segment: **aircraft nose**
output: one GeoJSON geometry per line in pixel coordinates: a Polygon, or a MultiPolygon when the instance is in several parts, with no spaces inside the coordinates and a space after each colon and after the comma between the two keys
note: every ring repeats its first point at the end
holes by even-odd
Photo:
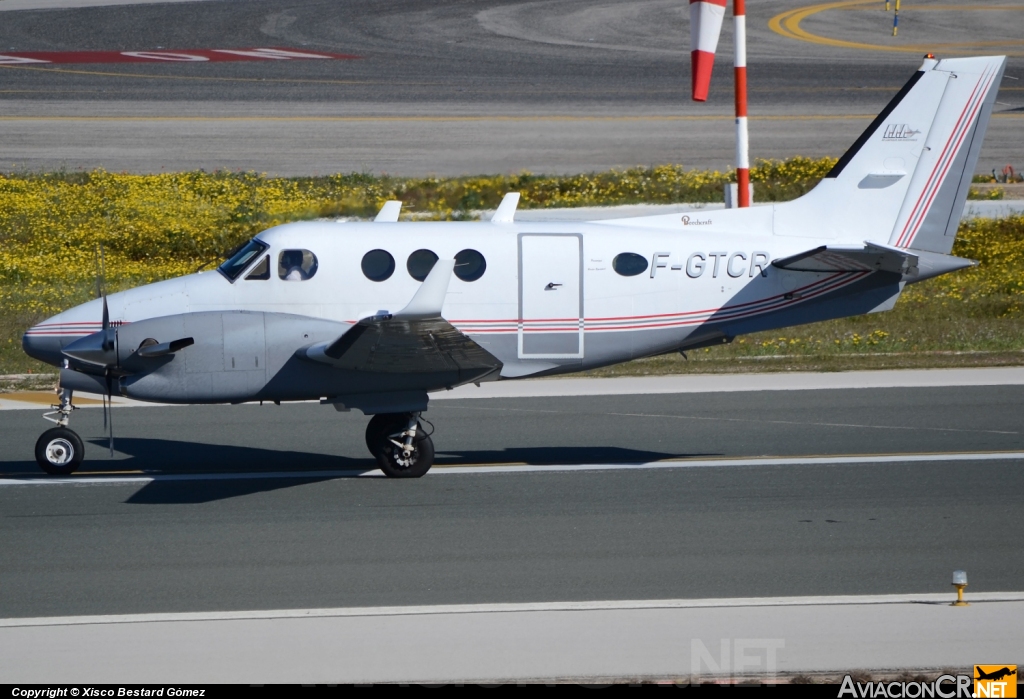
{"type": "Polygon", "coordinates": [[[62,347],[62,340],[64,336],[50,319],[30,328],[22,336],[22,347],[24,352],[33,358],[58,367],[63,364],[62,347]]]}

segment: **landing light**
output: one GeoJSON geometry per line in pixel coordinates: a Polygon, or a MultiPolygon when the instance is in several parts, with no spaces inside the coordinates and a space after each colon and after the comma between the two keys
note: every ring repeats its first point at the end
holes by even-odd
{"type": "Polygon", "coordinates": [[[952,603],[951,606],[968,606],[968,603],[963,600],[963,590],[967,585],[967,573],[961,569],[953,572],[953,580],[952,584],[957,588],[957,600],[952,603]]]}

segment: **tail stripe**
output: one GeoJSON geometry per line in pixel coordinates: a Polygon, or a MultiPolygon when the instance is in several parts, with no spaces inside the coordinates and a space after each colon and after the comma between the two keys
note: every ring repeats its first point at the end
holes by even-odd
{"type": "Polygon", "coordinates": [[[932,171],[896,244],[899,247],[906,247],[913,241],[956,156],[962,143],[983,103],[995,74],[993,70],[982,75],[973,90],[932,171]],[[986,86],[982,90],[978,89],[984,81],[986,86]]]}
{"type": "Polygon", "coordinates": [[[983,78],[980,78],[964,107],[940,157],[936,162],[922,191],[918,198],[912,211],[897,242],[897,246],[901,245],[907,234],[908,230],[915,226],[927,208],[922,206],[923,201],[935,181],[935,176],[942,163],[943,159],[948,151],[948,146],[963,122],[964,117],[971,105],[983,78]]]}
{"type": "MultiPolygon", "coordinates": [[[[983,105],[985,96],[994,78],[994,72],[989,77],[984,89],[974,105],[970,116],[962,130],[956,143],[945,163],[944,169],[932,191],[924,210],[927,211],[930,207],[955,159],[966,136],[970,131],[976,117],[983,105]]],[[[924,216],[922,215],[906,243],[907,248],[911,245],[922,225],[924,216]]]]}

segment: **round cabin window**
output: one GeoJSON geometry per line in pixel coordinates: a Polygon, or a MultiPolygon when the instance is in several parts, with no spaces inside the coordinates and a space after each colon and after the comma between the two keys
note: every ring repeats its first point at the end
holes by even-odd
{"type": "Polygon", "coordinates": [[[418,281],[423,282],[439,258],[433,251],[425,249],[419,249],[409,255],[407,262],[407,268],[409,275],[418,281]]]}
{"type": "Polygon", "coordinates": [[[471,249],[466,249],[459,252],[455,257],[455,265],[454,272],[457,277],[463,281],[472,282],[481,278],[486,270],[486,261],[482,254],[475,250],[471,249]]]}
{"type": "Polygon", "coordinates": [[[612,265],[614,270],[619,274],[623,276],[634,276],[644,273],[648,268],[648,263],[645,257],[638,254],[626,252],[618,254],[613,260],[612,265]]]}
{"type": "Polygon", "coordinates": [[[361,267],[364,274],[368,279],[377,282],[381,282],[387,280],[393,273],[395,269],[395,261],[392,255],[385,250],[377,249],[368,252],[362,257],[361,267]]]}

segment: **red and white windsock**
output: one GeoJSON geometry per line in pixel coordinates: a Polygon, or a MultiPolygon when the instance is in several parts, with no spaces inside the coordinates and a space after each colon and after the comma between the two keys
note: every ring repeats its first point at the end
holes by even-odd
{"type": "Polygon", "coordinates": [[[692,80],[692,100],[703,102],[707,99],[717,46],[726,9],[727,0],[690,0],[691,58],[692,80]]]}

